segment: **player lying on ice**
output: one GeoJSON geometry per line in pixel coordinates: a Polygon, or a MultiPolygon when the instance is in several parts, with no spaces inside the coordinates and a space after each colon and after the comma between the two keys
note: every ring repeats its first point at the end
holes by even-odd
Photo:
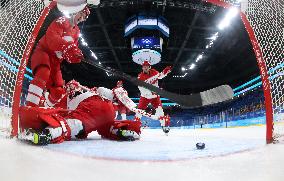
{"type": "MultiPolygon", "coordinates": [[[[131,111],[144,115],[153,119],[158,119],[153,115],[149,114],[142,110],[135,108],[136,106],[127,95],[127,92],[122,87],[112,90],[102,87],[90,89],[82,86],[77,81],[70,81],[66,86],[66,95],[56,104],[56,108],[37,107],[25,106],[21,107],[20,112],[20,127],[22,131],[19,137],[22,139],[30,141],[35,144],[42,145],[52,143],[60,143],[74,138],[85,139],[91,131],[96,131],[104,138],[115,140],[128,140],[132,141],[140,137],[141,122],[128,120],[118,121],[114,119],[115,115],[113,103],[114,96],[131,111]]],[[[163,121],[169,126],[170,121],[168,116],[164,116],[163,121]]]]}
{"type": "Polygon", "coordinates": [[[114,140],[121,140],[132,141],[140,138],[140,133],[141,123],[127,120],[121,121],[116,121],[114,109],[112,102],[97,93],[96,89],[91,90],[82,86],[77,81],[70,81],[66,86],[66,95],[55,105],[57,108],[36,107],[26,106],[21,107],[20,112],[20,127],[22,132],[19,136],[20,139],[27,140],[34,144],[43,145],[51,143],[60,143],[64,141],[67,141],[73,138],[84,139],[93,131],[97,131],[103,138],[114,140]]]}

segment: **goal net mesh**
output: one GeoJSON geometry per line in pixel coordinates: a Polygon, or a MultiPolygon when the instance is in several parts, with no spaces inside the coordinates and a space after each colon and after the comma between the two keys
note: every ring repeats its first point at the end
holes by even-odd
{"type": "MultiPolygon", "coordinates": [[[[12,107],[18,69],[25,50],[28,39],[38,20],[44,7],[44,2],[33,0],[0,0],[0,74],[0,112],[0,134],[9,135],[11,128],[11,107],[12,107]]],[[[283,74],[284,74],[283,62],[284,55],[283,51],[284,45],[284,23],[284,10],[283,0],[276,0],[272,1],[262,0],[245,0],[241,3],[242,9],[254,31],[254,33],[261,49],[267,68],[270,81],[272,102],[274,117],[274,136],[278,136],[284,133],[284,127],[282,123],[284,122],[284,96],[283,92],[284,84],[283,74]]],[[[30,70],[27,70],[24,78],[22,95],[21,96],[21,103],[24,103],[26,94],[27,84],[24,82],[29,82],[32,76],[30,70]]],[[[227,3],[236,3],[236,1],[230,0],[223,0],[227,3]]]]}
{"type": "MultiPolygon", "coordinates": [[[[12,112],[13,96],[15,89],[17,74],[22,57],[29,37],[32,31],[35,26],[40,15],[45,5],[42,2],[33,0],[1,0],[0,7],[0,84],[1,82],[0,91],[0,135],[9,136],[11,129],[11,118],[12,112]]],[[[24,80],[28,82],[31,77],[31,72],[27,71],[24,80]]],[[[21,100],[23,101],[25,97],[25,90],[23,89],[21,100]]]]}
{"type": "Polygon", "coordinates": [[[284,94],[283,90],[284,86],[284,1],[282,0],[266,1],[268,0],[249,0],[248,3],[244,3],[244,10],[247,18],[253,30],[262,52],[263,57],[265,62],[268,73],[271,90],[274,126],[273,135],[277,140],[279,137],[284,135],[284,94]]]}

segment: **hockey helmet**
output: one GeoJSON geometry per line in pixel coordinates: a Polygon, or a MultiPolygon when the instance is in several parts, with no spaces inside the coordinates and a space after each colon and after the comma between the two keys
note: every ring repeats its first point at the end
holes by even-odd
{"type": "Polygon", "coordinates": [[[148,60],[145,60],[142,65],[143,66],[151,66],[151,65],[148,60]]]}
{"type": "Polygon", "coordinates": [[[57,7],[60,11],[64,13],[65,12],[69,14],[74,14],[79,12],[85,9],[87,5],[87,4],[92,5],[96,5],[100,4],[100,0],[56,0],[57,2],[57,7]]]}
{"type": "Polygon", "coordinates": [[[123,81],[122,80],[118,80],[120,81],[117,81],[117,86],[122,86],[123,85],[123,81]]]}
{"type": "Polygon", "coordinates": [[[64,13],[73,14],[77,13],[81,11],[85,8],[87,4],[85,0],[57,0],[57,7],[60,11],[64,13]]]}

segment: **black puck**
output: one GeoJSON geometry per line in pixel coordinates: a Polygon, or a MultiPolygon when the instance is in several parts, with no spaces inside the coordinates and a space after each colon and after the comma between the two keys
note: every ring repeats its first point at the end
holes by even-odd
{"type": "Polygon", "coordinates": [[[205,143],[204,143],[198,142],[200,143],[196,143],[196,148],[199,149],[204,149],[205,147],[205,143]]]}

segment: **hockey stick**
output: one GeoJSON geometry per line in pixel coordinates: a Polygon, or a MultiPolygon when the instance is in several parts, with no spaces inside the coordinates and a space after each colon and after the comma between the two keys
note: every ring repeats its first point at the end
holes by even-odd
{"type": "Polygon", "coordinates": [[[146,88],[153,92],[154,92],[163,97],[167,98],[185,108],[190,108],[203,106],[225,101],[230,99],[233,98],[233,91],[231,87],[227,85],[222,85],[212,89],[202,92],[189,95],[182,95],[170,92],[167,91],[154,86],[138,79],[118,70],[114,69],[110,67],[106,67],[101,64],[97,63],[93,56],[92,57],[89,48],[85,46],[80,47],[80,48],[84,53],[84,55],[88,58],[83,60],[83,62],[103,70],[128,81],[138,86],[141,86],[146,88]]]}
{"type": "MultiPolygon", "coordinates": [[[[162,116],[160,119],[158,116],[150,114],[143,110],[136,108],[136,104],[126,95],[124,94],[125,90],[122,88],[118,88],[114,90],[115,97],[116,96],[118,98],[120,102],[122,102],[124,106],[125,106],[131,111],[137,114],[139,114],[143,116],[147,117],[154,120],[161,121],[161,119],[167,119],[167,117],[166,116],[162,116]]],[[[92,92],[101,96],[98,92],[94,91],[93,92],[90,88],[80,85],[75,85],[77,86],[83,90],[85,91],[92,92]]]]}

